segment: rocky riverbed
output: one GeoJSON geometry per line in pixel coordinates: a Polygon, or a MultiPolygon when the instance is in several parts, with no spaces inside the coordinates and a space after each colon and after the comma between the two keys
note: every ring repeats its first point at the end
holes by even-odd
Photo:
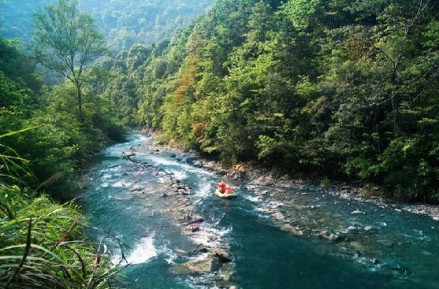
{"type": "MultiPolygon", "coordinates": [[[[392,275],[403,278],[410,273],[408,268],[398,263],[390,264],[381,259],[384,252],[401,245],[397,240],[389,238],[375,238],[376,233],[384,229],[387,224],[383,222],[368,220],[366,213],[360,209],[354,208],[348,213],[350,217],[338,215],[325,209],[322,203],[329,196],[351,201],[355,203],[373,203],[376,207],[392,210],[397,214],[404,212],[426,215],[439,222],[439,206],[435,205],[402,203],[381,198],[365,193],[361,189],[345,184],[335,185],[329,188],[314,186],[318,194],[311,203],[308,197],[301,198],[308,193],[302,192],[302,188],[309,188],[310,183],[302,180],[295,180],[271,171],[244,164],[238,165],[231,169],[225,169],[220,162],[204,159],[194,152],[183,152],[177,149],[151,143],[149,149],[162,153],[167,153],[179,160],[204,169],[216,172],[222,175],[224,180],[244,187],[253,191],[259,204],[261,213],[271,218],[272,222],[282,230],[288,232],[297,237],[333,242],[331,254],[347,258],[392,275]],[[291,193],[292,187],[295,193],[291,193]]],[[[227,244],[211,247],[208,242],[202,245],[200,258],[177,266],[173,270],[179,273],[186,272],[210,272],[215,271],[216,276],[224,281],[232,280],[233,268],[233,257],[227,252],[227,244]]],[[[191,233],[198,232],[199,235],[204,229],[202,223],[185,227],[191,233]]],[[[194,216],[195,220],[200,220],[203,216],[194,216]]],[[[179,195],[179,188],[174,185],[175,189],[179,195]]],[[[182,219],[181,215],[175,219],[182,219]]],[[[207,239],[216,237],[211,235],[207,239]]],[[[185,200],[190,203],[189,199],[185,200]]]]}
{"type": "MultiPolygon", "coordinates": [[[[156,152],[167,153],[178,159],[180,161],[195,165],[205,169],[217,172],[225,176],[226,179],[233,180],[239,180],[260,186],[272,186],[280,188],[285,188],[293,186],[303,187],[313,185],[311,181],[298,179],[294,179],[284,175],[280,175],[277,171],[272,171],[249,164],[239,164],[232,168],[225,168],[220,161],[207,160],[194,151],[186,152],[179,148],[161,145],[156,142],[152,142],[148,144],[148,149],[156,152]]],[[[418,203],[409,203],[401,202],[376,196],[367,191],[367,188],[361,188],[344,183],[342,184],[334,184],[326,188],[321,188],[323,192],[345,199],[349,199],[364,202],[374,203],[378,206],[385,207],[389,206],[395,209],[395,211],[405,211],[410,213],[427,215],[436,221],[439,221],[439,205],[435,205],[418,203]]]]}
{"type": "Polygon", "coordinates": [[[275,172],[244,163],[227,170],[217,161],[205,159],[194,153],[158,145],[144,135],[133,135],[129,142],[112,146],[99,156],[98,163],[87,176],[89,188],[84,195],[84,209],[93,225],[113,233],[128,246],[122,254],[111,243],[112,257],[125,259],[130,265],[125,272],[130,278],[130,288],[193,288],[259,288],[269,280],[271,275],[283,281],[272,288],[283,288],[282,284],[313,284],[315,274],[321,275],[321,289],[330,284],[337,284],[344,288],[345,283],[378,288],[414,288],[410,283],[435,288],[439,285],[432,274],[437,263],[438,226],[433,213],[429,216],[410,214],[407,205],[375,198],[364,198],[359,190],[346,184],[325,188],[281,175],[275,172]],[[231,185],[239,195],[235,200],[220,200],[212,194],[221,179],[231,185]],[[138,155],[128,161],[120,159],[120,152],[134,145],[138,155]],[[362,276],[357,282],[348,281],[351,275],[362,276]]]}
{"type": "MultiPolygon", "coordinates": [[[[140,198],[147,204],[153,204],[155,205],[147,208],[153,214],[161,214],[173,222],[176,227],[180,228],[182,235],[186,235],[194,244],[193,248],[186,251],[182,250],[178,252],[181,259],[185,261],[172,264],[170,268],[171,273],[177,275],[185,275],[210,274],[219,288],[234,288],[233,284],[230,280],[234,269],[233,258],[229,253],[227,242],[222,239],[221,233],[213,229],[210,225],[206,223],[203,216],[198,214],[194,202],[192,189],[178,180],[174,175],[145,162],[138,161],[134,158],[127,161],[131,163],[133,173],[127,173],[126,182],[120,184],[132,193],[135,197],[140,198]],[[140,181],[143,174],[152,174],[156,176],[156,182],[145,183],[140,181]],[[128,176],[135,176],[128,178],[128,176]]],[[[156,151],[156,148],[146,147],[147,151],[156,151]]]]}

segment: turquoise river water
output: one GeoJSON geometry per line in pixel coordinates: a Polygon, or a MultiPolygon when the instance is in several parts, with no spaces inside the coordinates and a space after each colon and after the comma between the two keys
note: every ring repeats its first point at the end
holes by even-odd
{"type": "MultiPolygon", "coordinates": [[[[387,207],[340,198],[315,187],[305,187],[293,185],[283,188],[260,187],[249,183],[232,183],[240,197],[229,201],[218,198],[212,194],[222,177],[216,173],[185,163],[169,155],[147,150],[148,137],[134,133],[128,142],[115,145],[110,147],[97,156],[87,175],[88,188],[81,199],[85,213],[90,219],[90,223],[100,231],[90,231],[90,237],[97,240],[111,235],[123,241],[126,246],[124,254],[130,265],[122,273],[128,288],[223,288],[216,280],[215,272],[199,274],[175,274],[170,269],[176,264],[187,261],[189,257],[181,253],[195,249],[197,237],[203,243],[203,231],[208,231],[219,237],[215,241],[227,243],[234,265],[230,282],[237,288],[253,289],[300,288],[326,289],[335,288],[394,288],[439,289],[439,222],[425,216],[407,213],[387,207]],[[204,220],[203,230],[190,237],[181,230],[176,222],[166,214],[166,200],[163,196],[162,179],[171,176],[191,188],[191,199],[196,211],[204,220]],[[337,242],[315,236],[298,236],[283,230],[273,221],[272,212],[265,208],[282,208],[283,214],[295,219],[302,225],[317,231],[338,232],[349,236],[348,241],[337,242]],[[271,190],[289,194],[294,200],[293,205],[268,197],[271,190]],[[121,160],[120,153],[134,146],[138,152],[134,161],[121,160]],[[143,194],[132,189],[134,185],[141,186],[143,194]],[[264,190],[268,193],[266,198],[260,194],[264,190]]],[[[105,239],[109,244],[115,264],[120,260],[122,254],[113,239],[105,239]]]]}

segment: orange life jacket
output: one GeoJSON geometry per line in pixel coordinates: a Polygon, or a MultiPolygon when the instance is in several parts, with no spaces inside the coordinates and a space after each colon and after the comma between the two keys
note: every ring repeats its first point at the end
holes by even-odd
{"type": "Polygon", "coordinates": [[[220,192],[223,193],[226,191],[226,187],[225,183],[220,183],[220,185],[218,187],[220,192]]]}

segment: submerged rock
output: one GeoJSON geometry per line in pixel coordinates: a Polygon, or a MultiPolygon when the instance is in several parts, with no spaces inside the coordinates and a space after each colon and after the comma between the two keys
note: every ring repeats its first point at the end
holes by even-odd
{"type": "Polygon", "coordinates": [[[347,237],[344,235],[342,235],[328,231],[329,230],[323,230],[325,231],[321,231],[318,235],[318,237],[331,241],[340,242],[346,240],[347,237]]]}
{"type": "Polygon", "coordinates": [[[221,285],[221,288],[236,288],[236,286],[230,285],[232,284],[227,282],[230,282],[233,276],[233,272],[235,268],[235,264],[233,263],[225,263],[218,271],[218,278],[221,280],[218,285],[221,285]]]}
{"type": "Polygon", "coordinates": [[[390,248],[394,247],[395,246],[395,242],[390,240],[385,239],[383,240],[377,240],[377,242],[383,246],[390,248]]]}
{"type": "Polygon", "coordinates": [[[201,253],[205,253],[209,252],[209,249],[204,246],[200,245],[199,244],[195,250],[194,249],[194,254],[201,253]]]}

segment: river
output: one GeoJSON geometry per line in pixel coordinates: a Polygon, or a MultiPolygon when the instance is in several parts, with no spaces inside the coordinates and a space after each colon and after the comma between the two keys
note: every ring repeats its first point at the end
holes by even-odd
{"type": "Polygon", "coordinates": [[[81,198],[84,211],[92,226],[100,230],[90,230],[89,237],[98,240],[103,237],[108,244],[115,264],[121,260],[122,253],[114,237],[125,243],[124,254],[130,265],[121,272],[127,278],[122,278],[129,288],[227,288],[231,286],[244,289],[289,288],[396,288],[439,289],[439,223],[427,216],[407,213],[388,206],[382,206],[338,197],[317,187],[293,185],[284,187],[273,187],[243,182],[230,182],[239,195],[236,199],[228,200],[219,199],[212,194],[221,178],[220,174],[180,161],[174,156],[148,149],[149,138],[140,134],[133,134],[127,142],[111,146],[98,155],[86,176],[88,187],[81,198]],[[200,257],[193,253],[200,244],[219,244],[228,250],[232,262],[226,264],[231,274],[220,283],[222,270],[193,274],[174,270],[177,265],[200,257]],[[190,196],[180,202],[191,200],[182,207],[194,212],[203,219],[199,231],[189,232],[167,212],[178,211],[180,207],[171,201],[171,195],[167,184],[170,180],[190,189],[190,196]],[[137,153],[132,161],[120,159],[120,153],[135,146],[137,153]]]}

